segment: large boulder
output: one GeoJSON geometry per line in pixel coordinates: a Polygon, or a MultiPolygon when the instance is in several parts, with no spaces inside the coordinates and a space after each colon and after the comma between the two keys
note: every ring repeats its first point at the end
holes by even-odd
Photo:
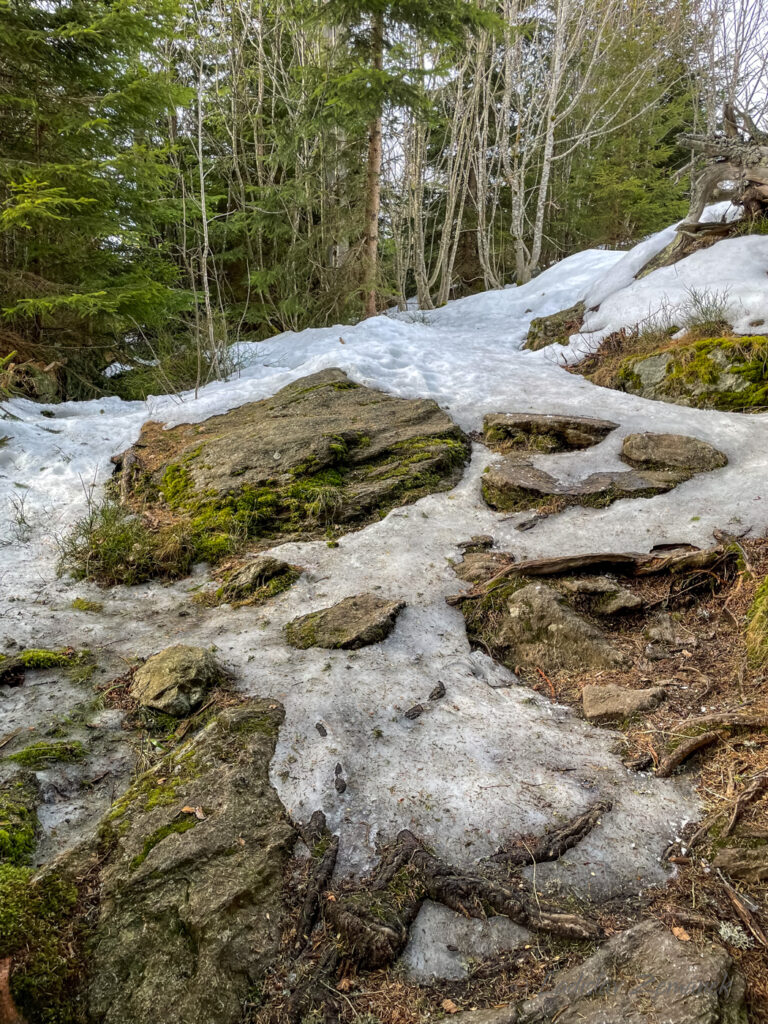
{"type": "Polygon", "coordinates": [[[383,641],[393,631],[398,614],[406,605],[402,602],[390,601],[372,594],[362,594],[347,598],[328,608],[296,618],[285,626],[286,641],[292,646],[301,649],[312,647],[352,650],[383,641]]]}
{"type": "Polygon", "coordinates": [[[488,446],[498,451],[525,450],[536,450],[547,453],[551,452],[584,449],[599,443],[618,426],[615,422],[587,417],[547,414],[497,413],[485,416],[483,426],[483,437],[488,446]]]}
{"type": "Polygon", "coordinates": [[[429,493],[453,487],[459,480],[471,449],[467,437],[432,400],[399,398],[352,383],[340,369],[328,369],[293,382],[272,397],[244,405],[200,423],[182,425],[166,430],[157,422],[146,423],[136,444],[117,461],[121,492],[127,503],[138,497],[144,509],[159,504],[167,518],[172,513],[191,525],[191,535],[209,537],[208,543],[197,545],[209,557],[215,556],[217,536],[225,553],[231,552],[230,536],[322,535],[329,527],[348,530],[366,519],[429,493]]]}
{"type": "Polygon", "coordinates": [[[174,645],[152,656],[135,672],[129,692],[141,705],[152,710],[184,718],[201,705],[209,690],[224,680],[224,676],[213,655],[203,648],[185,645],[174,645]]]}
{"type": "Polygon", "coordinates": [[[530,583],[513,592],[506,602],[506,611],[496,632],[495,643],[508,652],[507,661],[515,666],[552,671],[604,670],[620,667],[625,664],[625,656],[618,650],[601,629],[573,610],[559,593],[543,583],[530,583]]]}
{"type": "Polygon", "coordinates": [[[747,1017],[744,1005],[745,984],[725,950],[712,944],[700,946],[692,942],[680,942],[667,928],[655,921],[647,921],[612,938],[584,963],[557,974],[552,988],[517,1006],[458,1014],[451,1019],[457,1024],[549,1024],[556,1020],[560,1024],[708,1024],[746,1024],[747,1017]]]}
{"type": "Polygon", "coordinates": [[[191,741],[170,753],[154,770],[138,778],[124,796],[117,801],[102,825],[101,900],[92,938],[88,990],[90,1015],[103,1024],[236,1024],[242,1020],[244,999],[262,980],[279,947],[284,920],[283,873],[297,837],[269,780],[269,767],[284,712],[276,701],[256,700],[224,712],[191,741]]]}

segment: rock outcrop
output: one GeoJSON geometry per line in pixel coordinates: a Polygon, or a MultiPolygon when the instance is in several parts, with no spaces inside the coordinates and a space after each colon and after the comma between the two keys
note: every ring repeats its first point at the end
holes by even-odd
{"type": "Polygon", "coordinates": [[[328,608],[296,618],[285,626],[286,641],[292,646],[301,649],[312,647],[352,650],[380,642],[387,638],[394,628],[397,617],[405,606],[404,602],[390,601],[372,594],[362,594],[347,598],[328,608]]]}
{"type": "Polygon", "coordinates": [[[283,537],[287,534],[320,535],[329,529],[346,530],[397,505],[407,504],[428,493],[452,488],[460,478],[470,450],[468,438],[432,400],[399,398],[355,384],[340,370],[328,369],[296,381],[268,399],[246,404],[200,423],[181,425],[165,431],[159,422],[146,423],[136,444],[117,461],[122,497],[129,503],[140,497],[142,509],[159,507],[189,524],[188,534],[206,539],[198,545],[200,556],[210,560],[232,551],[231,537],[283,537]]]}
{"type": "Polygon", "coordinates": [[[93,936],[88,989],[90,1015],[104,1024],[234,1024],[241,1021],[245,997],[261,980],[278,947],[283,923],[283,872],[296,837],[269,779],[269,767],[283,713],[276,701],[256,700],[224,712],[189,743],[173,751],[151,772],[139,777],[112,809],[102,826],[101,902],[93,936]]]}
{"type": "Polygon", "coordinates": [[[725,950],[712,944],[700,947],[691,942],[681,942],[659,922],[648,921],[613,937],[584,963],[559,973],[552,988],[517,1006],[457,1014],[452,1019],[457,1024],[549,1024],[556,1019],[561,1024],[659,1024],[746,1024],[747,1018],[744,1003],[745,984],[725,950]]]}
{"type": "Polygon", "coordinates": [[[210,690],[224,680],[224,675],[212,654],[203,648],[185,645],[175,645],[152,656],[135,672],[131,686],[131,694],[141,705],[150,709],[183,718],[200,706],[210,690]]]}
{"type": "Polygon", "coordinates": [[[513,665],[546,671],[591,669],[596,670],[615,668],[625,664],[625,658],[601,629],[574,611],[559,593],[542,583],[531,583],[513,592],[506,602],[506,612],[496,633],[496,643],[508,652],[507,661],[513,665]]]}

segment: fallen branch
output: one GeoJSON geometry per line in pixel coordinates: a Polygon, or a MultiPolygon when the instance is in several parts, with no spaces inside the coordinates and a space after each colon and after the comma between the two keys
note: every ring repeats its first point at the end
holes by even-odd
{"type": "Polygon", "coordinates": [[[600,822],[602,814],[609,812],[612,806],[610,802],[600,801],[591,806],[587,811],[575,817],[561,827],[548,831],[541,837],[524,847],[500,850],[490,858],[493,862],[514,866],[520,866],[557,860],[564,853],[578,844],[600,822]]]}

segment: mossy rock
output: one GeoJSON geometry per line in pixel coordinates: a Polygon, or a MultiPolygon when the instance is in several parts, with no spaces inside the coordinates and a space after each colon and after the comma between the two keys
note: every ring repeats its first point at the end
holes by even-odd
{"type": "Polygon", "coordinates": [[[683,405],[727,411],[765,411],[768,407],[768,335],[728,336],[705,339],[685,344],[672,344],[649,354],[627,357],[621,362],[614,385],[633,394],[683,405]]]}
{"type": "Polygon", "coordinates": [[[150,772],[139,778],[111,810],[102,825],[101,905],[92,944],[89,1002],[91,1016],[104,1024],[154,1024],[161,1020],[178,1024],[235,1024],[241,1020],[244,999],[262,979],[279,947],[284,920],[283,875],[296,835],[269,780],[269,769],[284,711],[276,701],[255,700],[224,710],[192,740],[171,752],[150,772]]]}
{"type": "Polygon", "coordinates": [[[14,865],[18,867],[30,865],[36,845],[37,823],[36,808],[40,799],[38,787],[34,775],[26,771],[18,770],[4,773],[4,777],[0,778],[0,862],[14,865]]]}
{"type": "MultiPolygon", "coordinates": [[[[160,423],[146,423],[137,444],[117,460],[121,491],[129,506],[139,511],[162,509],[165,543],[179,549],[181,573],[195,560],[220,561],[252,538],[315,537],[346,532],[381,516],[395,506],[407,504],[431,492],[449,489],[458,483],[471,450],[467,437],[432,400],[398,398],[352,383],[341,370],[329,369],[294,382],[269,399],[250,403],[199,424],[185,424],[166,431],[160,423]],[[171,538],[170,532],[175,522],[181,529],[171,538]]],[[[89,551],[82,552],[86,577],[89,551]]]]}
{"type": "Polygon", "coordinates": [[[299,578],[303,570],[286,562],[268,555],[261,555],[225,572],[222,584],[207,603],[217,604],[228,603],[235,607],[243,605],[259,605],[290,588],[299,578]]]}
{"type": "Polygon", "coordinates": [[[548,316],[537,318],[531,321],[524,349],[536,351],[553,344],[568,345],[570,336],[579,331],[583,324],[585,312],[585,302],[579,302],[567,309],[548,316]]]}
{"type": "Polygon", "coordinates": [[[517,450],[546,453],[584,449],[599,443],[618,426],[615,422],[587,417],[548,414],[498,413],[485,416],[483,424],[483,435],[485,443],[493,450],[504,453],[517,450]]]}
{"type": "Polygon", "coordinates": [[[135,672],[131,686],[131,694],[143,707],[177,717],[185,717],[200,706],[210,690],[217,685],[225,681],[225,676],[212,654],[204,648],[179,644],[165,649],[153,655],[135,672]]]}
{"type": "Polygon", "coordinates": [[[383,641],[393,631],[398,614],[406,605],[402,602],[392,602],[372,594],[363,594],[347,598],[328,608],[302,616],[288,623],[285,628],[286,641],[292,646],[301,649],[316,647],[328,649],[356,649],[383,641]]]}

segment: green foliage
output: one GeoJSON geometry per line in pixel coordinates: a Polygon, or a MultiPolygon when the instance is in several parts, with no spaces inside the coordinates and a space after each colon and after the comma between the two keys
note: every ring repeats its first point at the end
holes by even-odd
{"type": "Polygon", "coordinates": [[[748,655],[755,666],[762,669],[768,662],[768,577],[765,577],[757,590],[748,614],[748,624],[746,638],[748,655]]]}
{"type": "Polygon", "coordinates": [[[0,864],[7,863],[17,866],[23,866],[29,864],[36,845],[36,835],[37,821],[35,811],[35,796],[30,785],[21,779],[15,779],[0,786],[0,864]]]}

